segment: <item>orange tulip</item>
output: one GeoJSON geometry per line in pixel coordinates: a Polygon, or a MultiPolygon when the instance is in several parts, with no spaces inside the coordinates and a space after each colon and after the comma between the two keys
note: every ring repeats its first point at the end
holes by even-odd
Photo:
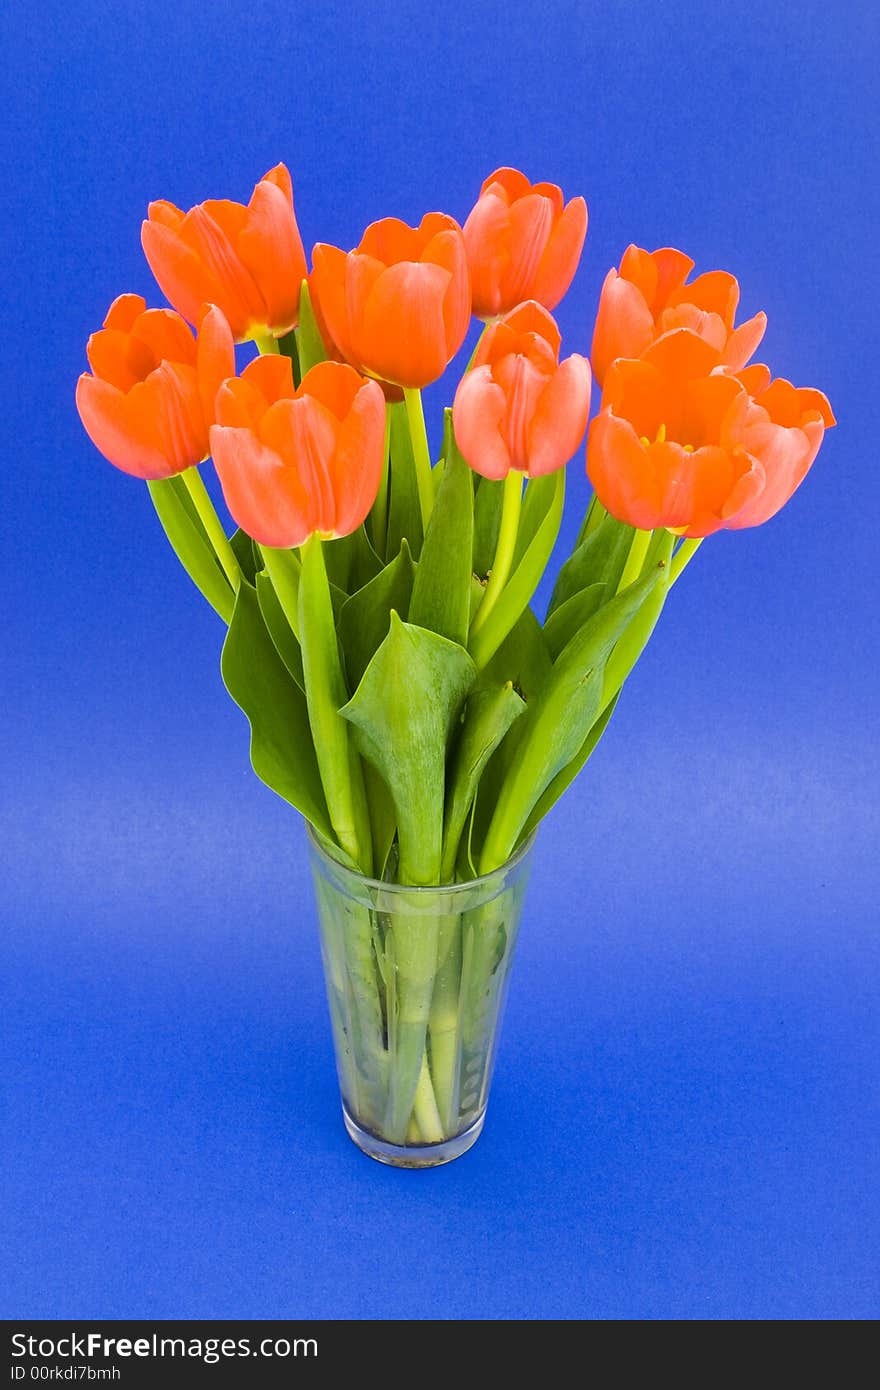
{"type": "Polygon", "coordinates": [[[766,484],[759,495],[726,523],[732,530],[762,524],[778,512],[801,484],[817,456],[826,429],[837,423],[829,402],[823,393],[812,388],[797,388],[784,378],[772,379],[768,367],[757,363],[738,374],[746,389],[743,396],[738,398],[737,411],[729,423],[730,437],[761,464],[766,484]]]}
{"type": "Polygon", "coordinates": [[[466,220],[463,231],[472,285],[474,314],[486,320],[505,313],[526,299],[533,299],[552,310],[569,288],[579,262],[587,229],[587,208],[584,199],[578,196],[565,205],[561,188],[549,183],[532,184],[516,169],[500,168],[484,182],[479,199],[466,220]]]}
{"type": "Polygon", "coordinates": [[[432,212],[415,229],[392,217],[369,225],[357,249],[347,254],[328,244],[315,245],[309,287],[320,328],[344,359],[367,374],[405,388],[421,388],[439,378],[463,342],[470,320],[470,290],[462,231],[453,218],[432,212]]]}
{"type": "Polygon", "coordinates": [[[195,206],[186,213],[168,201],[151,202],[142,230],[142,246],[151,269],[168,301],[189,321],[195,324],[202,303],[211,302],[221,307],[238,342],[268,334],[281,336],[297,324],[301,283],[307,272],[304,250],[294,214],[291,178],[286,167],[280,163],[258,182],[247,206],[227,200],[211,200],[195,206]]]}
{"type": "Polygon", "coordinates": [[[575,353],[560,364],[558,357],[561,341],[559,331],[551,315],[537,302],[528,300],[489,328],[480,343],[471,369],[465,374],[457,390],[453,408],[453,423],[457,445],[470,466],[485,478],[502,479],[513,469],[531,476],[541,476],[562,467],[576,451],[583,437],[589,412],[591,377],[588,361],[575,353]]]}
{"type": "Polygon", "coordinates": [[[816,456],[826,427],[835,423],[829,403],[819,391],[795,388],[783,380],[771,381],[768,368],[757,364],[737,374],[715,365],[715,348],[693,331],[682,329],[668,333],[649,347],[641,360],[617,359],[608,372],[601,410],[589,429],[586,469],[600,501],[613,516],[643,530],[666,527],[688,537],[702,537],[721,529],[758,525],[776,513],[800,484],[816,456]]]}
{"type": "Polygon", "coordinates": [[[687,277],[695,263],[675,248],[664,248],[650,253],[631,244],[624,253],[619,270],[610,270],[603,285],[594,331],[591,359],[596,380],[602,383],[614,358],[638,358],[657,337],[680,328],[689,328],[715,349],[714,365],[725,365],[736,371],[746,364],[762,340],[766,327],[766,316],[762,311],[736,328],[734,322],[740,291],[736,278],[723,271],[710,271],[687,283],[687,277]]]}
{"type": "Polygon", "coordinates": [[[235,370],[233,342],[229,328],[220,311],[212,306],[202,319],[197,341],[180,315],[166,309],[147,309],[144,298],[126,293],[113,301],[101,329],[88,339],[87,353],[92,372],[82,374],[77,382],[76,401],[82,423],[93,442],[109,461],[126,473],[145,479],[160,479],[179,473],[204,459],[208,453],[208,430],[213,418],[213,403],[220,383],[235,370]]]}
{"type": "Polygon", "coordinates": [[[238,524],[259,543],[278,548],[296,547],[316,533],[325,538],[350,534],[363,522],[377,494],[384,461],[385,401],[378,383],[364,379],[346,363],[326,362],[314,365],[294,391],[291,360],[285,356],[265,355],[248,364],[240,377],[225,381],[216,398],[217,423],[211,429],[212,454],[229,510],[238,524]]]}

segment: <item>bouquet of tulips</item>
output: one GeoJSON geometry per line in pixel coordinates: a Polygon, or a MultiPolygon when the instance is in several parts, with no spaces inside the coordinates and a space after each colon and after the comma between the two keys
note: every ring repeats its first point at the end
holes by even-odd
{"type": "MultiPolygon", "coordinates": [[[[430,212],[415,229],[392,217],[370,225],[353,251],[317,244],[308,272],[287,169],[279,164],[258,183],[248,204],[211,200],[184,212],[168,202],[152,202],[141,234],[145,256],[172,309],[149,308],[137,294],[119,296],[87,346],[91,372],[79,377],[76,405],[92,441],[115,466],[146,481],[161,523],[186,572],[226,624],[222,677],[251,724],[251,757],[256,774],[305,816],[324,851],[345,872],[408,890],[467,884],[504,869],[591,756],[676,581],[706,535],[762,523],[775,514],[806,476],[833,416],[827,398],[748,364],[765,332],[763,313],[737,325],[738,282],[720,270],[691,277],[693,262],[678,250],[629,248],[603,284],[590,354],[602,401],[589,429],[585,465],[595,491],[572,553],[560,564],[546,614],[530,606],[553,552],[563,512],[565,470],[587,433],[592,371],[586,355],[564,356],[552,311],[571,285],[588,228],[586,203],[504,167],[490,175],[465,223],[430,212]],[[429,449],[420,391],[439,378],[462,347],[473,315],[485,324],[445,413],[438,457],[429,449]],[[198,472],[210,454],[236,531],[229,538],[198,472]],[[238,373],[235,344],[258,349],[238,373]]],[[[468,938],[466,912],[407,917],[375,903],[348,912],[344,941],[330,953],[350,1095],[365,1127],[395,1143],[435,1143],[459,1131],[474,1111],[462,1103],[464,1056],[492,1050],[478,1026],[499,962],[498,914],[479,906],[468,938]]]]}

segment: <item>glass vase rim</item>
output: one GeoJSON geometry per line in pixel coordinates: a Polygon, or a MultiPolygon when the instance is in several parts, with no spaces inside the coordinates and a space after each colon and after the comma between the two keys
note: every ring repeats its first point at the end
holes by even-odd
{"type": "Polygon", "coordinates": [[[385,880],[366,875],[338,857],[332,851],[335,847],[320,834],[310,821],[306,820],[306,832],[311,844],[318,853],[340,871],[355,881],[363,888],[407,895],[452,895],[479,892],[481,887],[488,887],[493,881],[505,877],[525,860],[535,843],[539,827],[535,827],[509,858],[500,865],[484,874],[458,882],[427,885],[414,885],[402,884],[394,880],[385,880]]]}

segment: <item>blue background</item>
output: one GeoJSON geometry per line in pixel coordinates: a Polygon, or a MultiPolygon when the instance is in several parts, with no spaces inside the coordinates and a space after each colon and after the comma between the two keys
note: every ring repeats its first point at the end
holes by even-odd
{"type": "MultiPolygon", "coordinates": [[[[870,147],[878,31],[872,4],[547,3],[379,4],[81,2],[5,6],[0,28],[11,78],[3,118],[3,727],[3,1232],[0,1313],[8,1317],[868,1318],[879,1313],[877,1223],[877,596],[876,169],[870,147]],[[245,723],[218,678],[221,626],[175,565],[141,486],[110,469],[84,438],[72,402],[87,336],[122,289],[156,296],[138,244],[147,199],[247,198],[255,179],[280,158],[292,168],[303,239],[353,244],[368,220],[439,208],[464,218],[486,173],[503,162],[586,195],[592,215],[582,270],[560,313],[568,350],[587,350],[600,281],[628,243],[677,245],[740,276],[744,313],[769,312],[765,356],[782,375],[826,389],[840,418],[803,490],[768,527],[711,539],[680,585],[599,754],[543,832],[486,1133],[466,1159],[434,1173],[397,1174],[362,1159],[342,1133],[302,831],[296,816],[249,772],[245,723]]],[[[569,535],[587,490],[573,464],[569,535]]]]}

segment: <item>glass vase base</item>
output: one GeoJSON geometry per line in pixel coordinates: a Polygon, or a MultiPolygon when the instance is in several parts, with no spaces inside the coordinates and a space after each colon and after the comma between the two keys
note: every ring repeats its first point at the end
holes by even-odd
{"type": "Polygon", "coordinates": [[[360,1126],[343,1107],[343,1113],[346,1129],[351,1139],[364,1154],[378,1162],[399,1168],[420,1169],[444,1165],[463,1155],[475,1144],[481,1133],[484,1123],[485,1111],[464,1131],[446,1140],[434,1143],[397,1145],[386,1141],[360,1126]]]}

